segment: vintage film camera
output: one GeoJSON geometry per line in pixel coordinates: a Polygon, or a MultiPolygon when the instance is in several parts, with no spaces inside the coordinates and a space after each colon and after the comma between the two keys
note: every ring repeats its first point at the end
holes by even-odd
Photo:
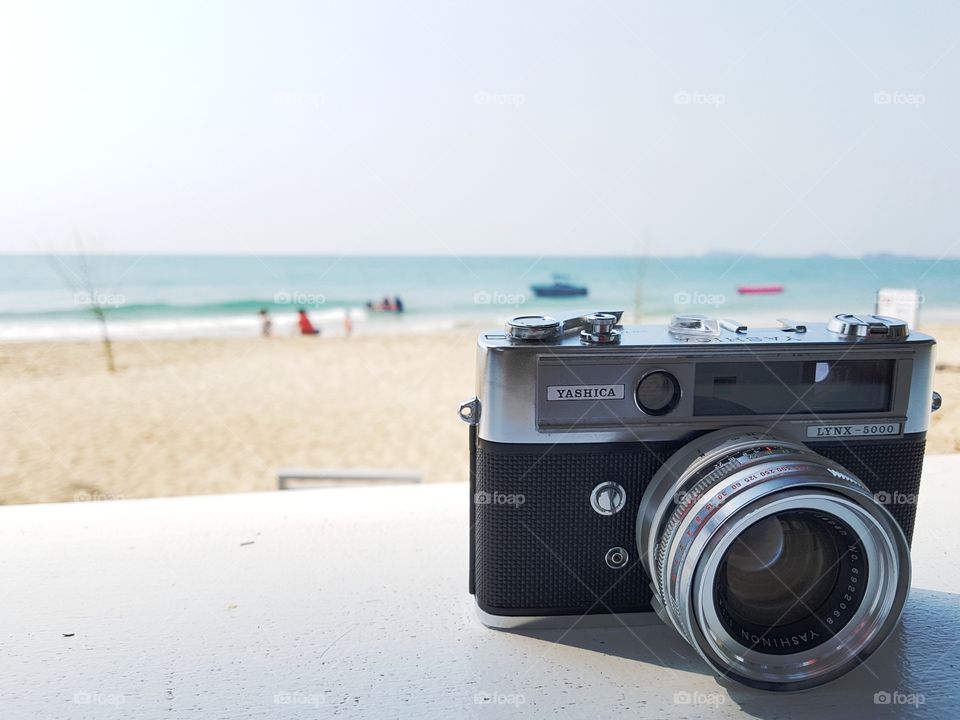
{"type": "Polygon", "coordinates": [[[941,401],[931,388],[935,341],[890,317],[839,314],[826,323],[805,325],[783,320],[779,329],[756,329],[699,315],[676,316],[668,326],[620,326],[621,312],[598,312],[564,320],[541,316],[521,316],[478,338],[476,397],[460,406],[460,417],[470,425],[471,542],[470,585],[483,623],[498,628],[589,624],[605,617],[633,624],[657,617],[676,629],[718,673],[754,687],[792,691],[828,682],[859,664],[885,640],[899,620],[910,585],[910,550],[929,414],[941,401]]]}

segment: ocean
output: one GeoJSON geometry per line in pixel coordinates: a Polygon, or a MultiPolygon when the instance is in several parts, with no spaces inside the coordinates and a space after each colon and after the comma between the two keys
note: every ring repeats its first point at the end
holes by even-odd
{"type": "Polygon", "coordinates": [[[0,341],[95,339],[100,335],[90,304],[95,299],[104,308],[113,338],[159,338],[257,335],[259,308],[269,309],[279,334],[293,333],[296,308],[303,307],[326,334],[342,333],[344,313],[349,310],[357,333],[417,332],[479,324],[498,326],[512,315],[542,313],[561,317],[582,310],[625,309],[627,321],[660,322],[676,312],[694,312],[769,325],[782,315],[812,323],[838,312],[872,312],[878,287],[916,288],[921,296],[920,321],[960,322],[960,259],[932,259],[887,256],[783,258],[713,254],[679,258],[463,257],[117,256],[87,256],[85,273],[78,257],[0,256],[0,341]],[[530,285],[548,282],[557,272],[590,289],[588,297],[553,299],[534,298],[530,285]],[[402,314],[369,311],[364,303],[385,297],[401,297],[405,310],[402,314]],[[784,292],[772,295],[740,295],[736,288],[745,285],[782,285],[784,292]]]}

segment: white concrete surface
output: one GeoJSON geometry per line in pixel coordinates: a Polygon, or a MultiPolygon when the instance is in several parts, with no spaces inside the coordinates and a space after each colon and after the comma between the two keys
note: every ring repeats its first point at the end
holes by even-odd
{"type": "Polygon", "coordinates": [[[0,508],[0,718],[99,718],[476,717],[555,716],[571,718],[705,718],[960,717],[960,573],[958,567],[960,456],[928,457],[914,545],[914,587],[901,632],[864,667],[826,688],[788,696],[721,686],[691,649],[667,628],[575,630],[562,638],[557,631],[525,636],[487,630],[476,621],[466,589],[468,492],[466,485],[421,485],[0,508]],[[892,704],[874,704],[878,692],[889,693],[892,704]]]}

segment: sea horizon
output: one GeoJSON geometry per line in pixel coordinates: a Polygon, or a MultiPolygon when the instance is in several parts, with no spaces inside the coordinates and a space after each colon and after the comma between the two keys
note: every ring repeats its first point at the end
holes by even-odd
{"type": "Polygon", "coordinates": [[[103,308],[114,338],[256,336],[259,327],[258,310],[271,312],[279,333],[292,332],[296,310],[302,307],[329,335],[341,332],[348,311],[358,333],[418,332],[470,325],[498,325],[515,314],[543,313],[561,316],[586,309],[624,309],[629,321],[660,322],[677,312],[693,312],[770,324],[785,315],[813,323],[837,312],[873,312],[876,291],[881,288],[909,288],[920,292],[920,322],[960,322],[960,258],[932,258],[879,254],[855,258],[820,255],[799,258],[707,252],[701,255],[606,257],[465,256],[92,254],[85,256],[86,272],[78,256],[34,254],[0,255],[0,341],[91,340],[100,336],[92,308],[94,302],[103,308]],[[587,297],[537,298],[530,286],[546,283],[557,273],[588,289],[587,297]],[[398,297],[404,302],[403,314],[370,311],[365,304],[398,297]],[[742,295],[737,288],[758,285],[783,287],[778,294],[742,295]]]}

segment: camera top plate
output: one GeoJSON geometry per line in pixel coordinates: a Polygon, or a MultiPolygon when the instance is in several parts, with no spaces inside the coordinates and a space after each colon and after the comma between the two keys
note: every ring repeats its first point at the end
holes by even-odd
{"type": "Polygon", "coordinates": [[[779,426],[789,435],[805,441],[827,441],[833,432],[890,437],[926,431],[929,423],[935,339],[907,328],[903,321],[879,316],[839,314],[828,323],[803,324],[783,319],[779,328],[748,328],[740,323],[701,316],[678,316],[668,325],[618,325],[610,322],[620,312],[584,313],[564,320],[525,315],[517,332],[482,332],[478,338],[476,411],[466,420],[477,424],[479,439],[510,444],[620,442],[679,439],[693,432],[757,422],[779,426]],[[528,325],[549,327],[547,339],[530,337],[528,325]]]}
{"type": "MultiPolygon", "coordinates": [[[[848,345],[852,343],[935,343],[933,337],[908,329],[903,321],[885,316],[857,314],[838,314],[825,323],[800,324],[783,318],[780,328],[751,328],[731,320],[719,320],[703,315],[676,315],[669,325],[618,325],[612,342],[596,342],[596,335],[583,331],[578,335],[570,331],[581,329],[596,317],[614,315],[619,319],[622,311],[602,311],[595,313],[584,313],[565,320],[557,320],[548,316],[522,316],[508,321],[504,332],[488,331],[480,334],[478,343],[481,348],[537,348],[550,347],[567,348],[604,346],[605,350],[624,348],[705,345],[848,345]],[[545,332],[531,332],[528,328],[532,318],[540,318],[545,332]]],[[[602,338],[611,338],[608,331],[602,338]]]]}

